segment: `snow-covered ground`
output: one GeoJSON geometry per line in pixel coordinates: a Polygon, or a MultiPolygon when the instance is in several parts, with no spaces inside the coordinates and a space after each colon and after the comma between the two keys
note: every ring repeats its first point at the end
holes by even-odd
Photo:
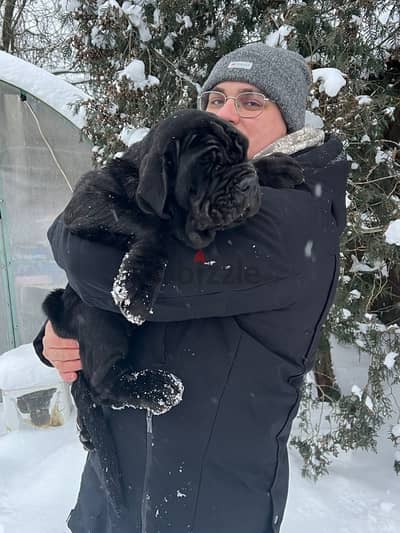
{"type": "MultiPolygon", "coordinates": [[[[400,481],[394,473],[392,466],[393,451],[383,432],[377,455],[359,451],[341,455],[335,462],[330,475],[315,483],[301,477],[301,460],[295,452],[291,452],[291,475],[289,496],[285,519],[280,533],[400,533],[400,501],[399,497],[400,481]]],[[[0,437],[0,533],[67,533],[65,520],[74,504],[78,489],[81,470],[83,466],[85,455],[76,437],[75,425],[72,419],[64,426],[40,431],[16,431],[0,437]]]]}
{"type": "MultiPolygon", "coordinates": [[[[290,451],[291,469],[290,490],[286,513],[281,533],[400,533],[400,478],[395,475],[393,468],[393,449],[387,438],[389,426],[381,431],[377,454],[358,451],[340,455],[335,461],[330,474],[316,483],[301,477],[302,460],[294,450],[290,451]]],[[[65,521],[75,501],[85,454],[77,438],[74,420],[72,416],[64,426],[43,430],[25,430],[13,431],[0,437],[0,533],[68,533],[65,521]]],[[[356,351],[335,346],[336,371],[344,389],[349,388],[357,381],[361,385],[364,373],[363,362],[356,351]],[[350,367],[354,375],[350,377],[350,367]]]]}

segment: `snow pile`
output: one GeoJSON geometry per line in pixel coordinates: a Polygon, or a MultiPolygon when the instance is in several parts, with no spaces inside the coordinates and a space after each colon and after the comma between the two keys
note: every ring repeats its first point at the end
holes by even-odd
{"type": "Polygon", "coordinates": [[[396,219],[398,220],[391,221],[389,224],[388,228],[385,233],[385,239],[388,244],[393,244],[399,246],[400,246],[400,219],[396,219]]]}
{"type": "Polygon", "coordinates": [[[368,272],[381,271],[382,275],[387,276],[387,267],[384,261],[375,260],[372,267],[365,262],[365,258],[362,262],[358,260],[357,256],[351,254],[352,265],[349,272],[368,272]]]}
{"type": "Polygon", "coordinates": [[[149,131],[149,128],[135,128],[131,126],[124,126],[119,136],[122,142],[128,147],[135,143],[140,141],[146,136],[149,131]]]}
{"type": "Polygon", "coordinates": [[[171,50],[172,52],[174,49],[174,40],[176,39],[177,35],[175,32],[170,32],[165,38],[163,42],[165,47],[171,50]]]}
{"type": "Polygon", "coordinates": [[[186,16],[181,16],[180,14],[176,14],[176,21],[179,23],[183,23],[184,27],[184,28],[188,29],[193,27],[193,24],[191,19],[190,16],[184,15],[186,16]]]}
{"type": "Polygon", "coordinates": [[[98,12],[100,16],[107,14],[108,11],[114,9],[117,11],[118,15],[121,15],[122,11],[120,6],[117,0],[108,0],[98,6],[98,12]]]}
{"type": "Polygon", "coordinates": [[[133,83],[135,90],[139,89],[143,90],[144,88],[156,85],[159,85],[160,82],[158,78],[150,75],[147,78],[145,72],[145,67],[144,63],[140,60],[135,59],[129,63],[123,70],[119,72],[119,78],[125,76],[133,83]]]}
{"type": "Polygon", "coordinates": [[[79,8],[81,4],[81,0],[59,0],[61,9],[65,12],[67,13],[71,13],[79,8]]]}
{"type": "Polygon", "coordinates": [[[396,359],[399,355],[398,353],[394,352],[389,352],[385,357],[384,364],[388,369],[392,370],[394,367],[396,359]]]}
{"type": "Polygon", "coordinates": [[[21,91],[28,93],[53,108],[79,128],[82,128],[85,124],[85,116],[84,111],[81,107],[79,112],[75,113],[73,109],[73,105],[83,100],[87,100],[88,96],[81,90],[60,79],[46,71],[5,52],[0,51],[0,80],[21,89],[21,91]]]}
{"type": "Polygon", "coordinates": [[[142,42],[146,42],[151,41],[152,37],[151,33],[147,24],[146,17],[144,11],[144,6],[141,4],[145,4],[146,2],[133,3],[129,1],[124,1],[122,5],[122,10],[128,18],[132,26],[136,27],[139,33],[139,37],[142,42]]]}
{"type": "Polygon", "coordinates": [[[322,119],[317,115],[307,110],[306,111],[305,122],[305,126],[308,127],[312,128],[323,129],[324,125],[324,123],[322,119]]]}
{"type": "Polygon", "coordinates": [[[294,26],[286,25],[281,25],[279,29],[267,35],[265,40],[265,44],[271,47],[279,47],[287,49],[287,43],[286,39],[291,33],[296,31],[294,26]]]}
{"type": "Polygon", "coordinates": [[[372,103],[372,99],[370,96],[366,95],[360,95],[356,97],[356,98],[358,102],[358,105],[363,106],[369,105],[372,103]]]}
{"type": "Polygon", "coordinates": [[[337,96],[341,88],[346,85],[345,75],[339,70],[335,68],[317,68],[312,71],[313,78],[313,82],[316,83],[320,80],[319,91],[321,92],[325,92],[328,96],[333,97],[337,96]]]}
{"type": "Polygon", "coordinates": [[[53,368],[45,366],[39,359],[34,351],[32,344],[25,344],[9,351],[0,356],[0,389],[5,390],[10,390],[39,387],[45,385],[51,385],[60,383],[61,379],[57,371],[53,368]]]}
{"type": "Polygon", "coordinates": [[[376,164],[378,164],[392,161],[392,155],[390,151],[385,151],[378,147],[376,154],[375,160],[376,164]]]}
{"type": "Polygon", "coordinates": [[[10,533],[67,533],[66,520],[69,513],[75,503],[86,454],[78,439],[74,417],[63,426],[35,431],[24,430],[11,432],[0,438],[1,475],[0,480],[0,533],[10,533]]]}

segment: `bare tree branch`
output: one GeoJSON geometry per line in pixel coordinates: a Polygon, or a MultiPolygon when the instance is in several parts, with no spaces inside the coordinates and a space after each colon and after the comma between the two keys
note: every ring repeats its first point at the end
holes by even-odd
{"type": "Polygon", "coordinates": [[[2,49],[9,52],[12,39],[12,24],[16,2],[16,0],[6,0],[4,8],[4,17],[2,29],[2,49]]]}

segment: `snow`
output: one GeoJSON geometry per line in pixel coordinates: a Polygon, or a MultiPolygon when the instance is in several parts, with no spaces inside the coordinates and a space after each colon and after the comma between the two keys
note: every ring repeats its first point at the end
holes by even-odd
{"type": "Polygon", "coordinates": [[[346,85],[345,75],[339,70],[335,68],[319,68],[312,70],[313,80],[314,84],[320,81],[319,90],[321,92],[325,92],[328,96],[333,97],[337,96],[341,88],[346,85]]]}
{"type": "Polygon", "coordinates": [[[391,221],[385,233],[385,239],[388,244],[393,244],[399,246],[400,246],[400,219],[396,219],[398,220],[391,221]]]}
{"type": "Polygon", "coordinates": [[[287,49],[287,43],[286,39],[292,32],[296,32],[295,26],[285,25],[281,25],[279,29],[275,31],[268,34],[265,40],[265,44],[271,47],[279,47],[287,49]]]}
{"type": "Polygon", "coordinates": [[[135,59],[129,63],[123,70],[119,72],[119,77],[125,76],[131,81],[132,81],[135,89],[143,89],[155,85],[159,85],[160,82],[158,78],[154,76],[150,76],[146,77],[145,71],[145,67],[144,63],[140,60],[135,59]]]}
{"type": "Polygon", "coordinates": [[[147,24],[146,19],[144,12],[144,7],[141,5],[132,5],[130,1],[125,1],[122,5],[122,10],[128,18],[131,24],[138,29],[139,35],[140,40],[145,43],[152,39],[152,36],[149,29],[147,24]]]}
{"type": "Polygon", "coordinates": [[[78,439],[75,420],[71,418],[66,425],[44,430],[28,430],[12,432],[0,438],[0,462],[1,466],[0,487],[0,524],[4,529],[4,533],[67,533],[65,522],[68,515],[75,502],[86,455],[78,439]]]}
{"type": "Polygon", "coordinates": [[[165,38],[163,42],[164,42],[164,46],[172,51],[174,50],[174,39],[176,38],[176,34],[175,32],[171,32],[165,38]]]}
{"type": "Polygon", "coordinates": [[[99,48],[103,48],[106,49],[107,47],[107,39],[106,39],[104,34],[102,34],[100,29],[98,29],[100,28],[96,26],[92,28],[91,33],[91,43],[95,46],[99,48]]]}
{"type": "Polygon", "coordinates": [[[61,9],[67,13],[71,13],[76,10],[81,6],[81,0],[60,0],[60,5],[61,9]]]}
{"type": "MultiPolygon", "coordinates": [[[[378,454],[360,450],[341,453],[332,466],[330,475],[321,479],[316,483],[301,476],[302,460],[295,450],[289,449],[289,458],[291,467],[289,495],[281,533],[298,533],[299,529],[308,533],[398,533],[400,529],[400,503],[398,497],[398,480],[393,469],[394,448],[387,437],[390,433],[400,439],[400,423],[389,423],[380,432],[378,440],[378,454]]],[[[75,422],[72,417],[63,427],[14,431],[0,437],[0,532],[9,533],[67,533],[66,520],[76,501],[81,474],[86,456],[77,436],[75,422]]],[[[349,346],[343,346],[333,342],[333,357],[336,375],[342,391],[347,394],[355,383],[365,383],[367,376],[367,355],[361,361],[359,351],[349,346]]],[[[176,498],[184,498],[185,494],[179,485],[176,489],[176,498]]]]}
{"type": "Polygon", "coordinates": [[[33,96],[53,108],[79,128],[82,128],[85,124],[85,117],[83,109],[81,107],[78,113],[75,113],[72,106],[80,101],[89,99],[86,93],[44,70],[5,52],[0,51],[0,80],[12,85],[33,96]]]}
{"type": "Polygon", "coordinates": [[[362,261],[358,260],[357,256],[351,254],[352,265],[349,272],[368,272],[381,271],[382,275],[387,275],[386,270],[386,264],[382,261],[375,260],[372,267],[362,261]]]}
{"type": "Polygon", "coordinates": [[[122,142],[128,147],[135,143],[140,141],[146,136],[149,131],[149,128],[135,128],[131,126],[125,126],[121,132],[119,136],[122,142]]]}
{"type": "Polygon", "coordinates": [[[308,127],[322,129],[324,128],[324,124],[323,120],[319,116],[314,113],[307,110],[306,109],[305,126],[308,127]]]}
{"type": "Polygon", "coordinates": [[[355,290],[350,291],[349,296],[349,298],[351,301],[360,299],[361,295],[361,294],[357,289],[353,289],[355,290]]]}
{"type": "Polygon", "coordinates": [[[215,37],[209,36],[208,35],[205,43],[205,47],[212,49],[216,48],[216,41],[215,37]]]}
{"type": "Polygon", "coordinates": [[[389,106],[391,107],[387,107],[383,112],[384,114],[393,120],[394,120],[394,115],[396,108],[393,106],[389,106]]]}
{"type": "Polygon", "coordinates": [[[400,355],[399,354],[395,352],[389,352],[385,357],[384,364],[387,368],[391,370],[394,367],[396,358],[400,355]]]}
{"type": "Polygon", "coordinates": [[[117,15],[121,15],[122,10],[120,6],[116,0],[107,0],[107,1],[98,6],[98,12],[100,16],[106,15],[107,11],[114,9],[119,14],[117,15]]]}
{"type": "Polygon", "coordinates": [[[313,254],[312,253],[313,245],[313,241],[310,240],[309,242],[308,240],[305,246],[304,253],[305,257],[311,258],[313,254]]]}
{"type": "Polygon", "coordinates": [[[390,151],[385,151],[378,147],[376,154],[375,160],[376,164],[384,163],[386,162],[390,162],[392,159],[392,155],[390,151]]]}
{"type": "Polygon", "coordinates": [[[182,17],[181,15],[177,14],[176,15],[176,21],[179,23],[183,23],[185,28],[188,29],[193,27],[193,24],[191,18],[188,16],[187,15],[182,17]]]}
{"type": "Polygon", "coordinates": [[[361,402],[362,398],[362,391],[359,386],[355,385],[354,384],[351,391],[352,393],[353,394],[358,397],[361,402]]]}
{"type": "Polygon", "coordinates": [[[360,95],[356,97],[356,98],[360,106],[369,105],[372,103],[372,99],[370,96],[366,95],[360,95]]]}
{"type": "Polygon", "coordinates": [[[343,308],[341,311],[343,319],[345,320],[349,319],[352,315],[352,313],[347,309],[343,308]]]}
{"type": "Polygon", "coordinates": [[[34,351],[32,344],[26,344],[5,353],[0,357],[0,389],[7,390],[21,389],[47,385],[54,385],[61,382],[59,374],[54,368],[48,367],[41,363],[34,351]]]}

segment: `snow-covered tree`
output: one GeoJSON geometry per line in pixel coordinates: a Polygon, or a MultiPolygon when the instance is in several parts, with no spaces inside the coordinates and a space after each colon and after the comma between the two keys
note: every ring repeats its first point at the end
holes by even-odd
{"type": "MultiPolygon", "coordinates": [[[[325,470],[331,459],[340,449],[375,448],[377,430],[392,416],[396,424],[390,436],[395,445],[399,446],[398,424],[400,415],[400,235],[399,231],[400,207],[400,132],[394,121],[400,110],[400,6],[390,1],[313,1],[309,2],[291,2],[284,10],[278,9],[269,14],[273,23],[266,28],[267,41],[280,40],[277,44],[295,49],[307,57],[313,70],[314,84],[309,108],[324,121],[325,130],[338,136],[343,140],[352,167],[347,195],[348,225],[342,240],[342,270],[336,302],[325,328],[320,351],[323,365],[317,365],[316,382],[320,393],[316,399],[313,393],[315,383],[306,385],[300,417],[302,432],[292,440],[302,453],[307,471],[317,475],[325,470]],[[368,382],[354,385],[350,394],[343,394],[335,381],[327,359],[331,334],[341,341],[355,344],[369,361],[368,382]],[[317,375],[321,368],[330,376],[317,375]],[[320,413],[313,424],[316,409],[320,413]]],[[[399,456],[395,455],[395,469],[400,472],[399,456]]]]}
{"type": "Polygon", "coordinates": [[[147,128],[179,107],[194,106],[201,82],[220,55],[245,43],[264,23],[266,2],[239,2],[235,0],[218,1],[148,0],[124,1],[64,0],[65,8],[75,22],[77,29],[71,41],[77,60],[91,74],[90,91],[94,98],[87,102],[88,124],[87,132],[95,144],[98,163],[103,162],[137,138],[136,128],[147,128]]]}

